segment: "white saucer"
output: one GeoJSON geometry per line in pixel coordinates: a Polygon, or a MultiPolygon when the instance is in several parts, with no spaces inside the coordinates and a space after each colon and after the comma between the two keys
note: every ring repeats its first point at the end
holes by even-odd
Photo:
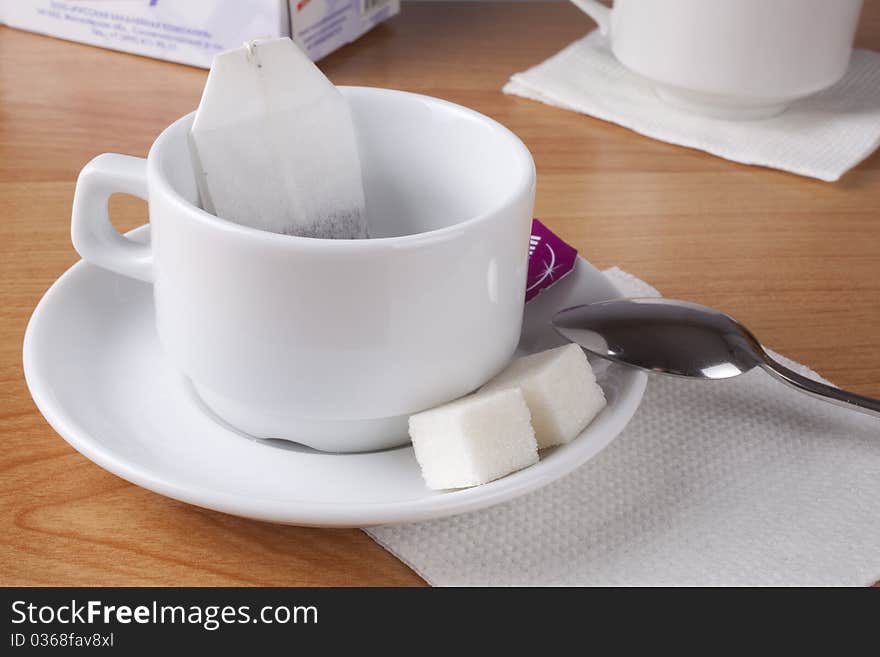
{"type": "MultiPolygon", "coordinates": [[[[462,490],[435,493],[424,486],[411,446],[371,453],[337,455],[317,452],[290,443],[254,440],[223,425],[204,411],[186,382],[164,359],[155,333],[151,286],[80,261],[63,274],[41,299],[29,323],[24,342],[24,371],[32,396],[51,426],[83,455],[114,474],[160,494],[214,510],[279,523],[320,526],[362,526],[423,520],[457,514],[497,504],[552,482],[593,457],[626,426],[641,401],[648,377],[643,373],[611,366],[600,377],[609,405],[579,437],[566,446],[544,451],[536,465],[485,485],[462,490]]],[[[611,283],[586,261],[580,260],[575,272],[527,305],[521,350],[531,352],[563,343],[547,323],[554,310],[571,305],[621,296],[611,283]]],[[[145,226],[128,235],[145,242],[150,234],[145,226]]]]}

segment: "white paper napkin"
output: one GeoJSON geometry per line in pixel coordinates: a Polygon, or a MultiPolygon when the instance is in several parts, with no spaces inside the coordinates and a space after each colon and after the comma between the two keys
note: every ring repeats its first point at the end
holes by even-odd
{"type": "Polygon", "coordinates": [[[669,106],[657,97],[650,82],[623,67],[614,57],[602,36],[594,31],[539,65],[513,76],[504,88],[505,93],[521,96],[609,121],[658,140],[702,150],[730,160],[780,169],[832,182],[865,158],[880,145],[880,53],[863,50],[854,51],[848,72],[836,85],[811,97],[796,102],[779,116],[757,121],[728,121],[694,115],[669,106]]]}
{"type": "MultiPolygon", "coordinates": [[[[880,578],[880,420],[813,399],[774,380],[759,370],[733,379],[713,382],[651,377],[643,403],[627,429],[598,456],[559,481],[502,505],[449,519],[368,529],[367,533],[434,585],[869,585],[880,578]]],[[[645,296],[658,293],[641,281],[616,268],[605,272],[626,295],[645,296]]],[[[788,366],[808,376],[820,378],[805,367],[783,360],[788,366]]]]}

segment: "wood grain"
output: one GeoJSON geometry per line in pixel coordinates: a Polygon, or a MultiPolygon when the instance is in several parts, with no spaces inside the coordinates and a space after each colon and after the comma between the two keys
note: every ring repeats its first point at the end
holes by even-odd
{"type": "MultiPolygon", "coordinates": [[[[666,294],[710,304],[741,318],[771,347],[809,365],[844,387],[880,397],[880,155],[875,154],[835,185],[734,163],[648,139],[616,126],[499,93],[509,75],[539,62],[585,32],[591,23],[565,3],[407,3],[401,15],[320,63],[335,83],[390,87],[427,93],[465,104],[502,121],[523,138],[534,154],[539,173],[536,213],[599,267],[618,265],[653,283],[666,294]]],[[[69,215],[76,173],[92,156],[105,151],[144,155],[161,128],[196,106],[207,73],[196,69],[0,28],[0,399],[0,524],[0,583],[29,585],[420,584],[421,580],[358,530],[324,530],[274,526],[195,508],[132,486],[85,460],[54,433],[35,409],[22,379],[21,342],[28,317],[43,292],[77,257],[69,242],[69,215]]],[[[880,50],[880,1],[867,0],[857,45],[880,50]]],[[[145,203],[116,197],[110,205],[117,227],[127,229],[146,221],[145,203]]]]}

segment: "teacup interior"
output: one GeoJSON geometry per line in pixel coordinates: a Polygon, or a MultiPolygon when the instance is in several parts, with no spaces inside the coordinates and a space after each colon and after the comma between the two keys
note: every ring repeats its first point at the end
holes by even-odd
{"type": "MultiPolygon", "coordinates": [[[[370,236],[375,238],[401,236],[431,231],[467,221],[503,207],[529,183],[533,169],[531,157],[521,142],[503,126],[471,110],[428,97],[388,90],[358,87],[339,87],[350,103],[357,128],[369,223],[370,236]]],[[[193,120],[191,115],[173,126],[164,142],[159,165],[173,188],[189,202],[198,205],[198,193],[185,136],[193,120]]]]}

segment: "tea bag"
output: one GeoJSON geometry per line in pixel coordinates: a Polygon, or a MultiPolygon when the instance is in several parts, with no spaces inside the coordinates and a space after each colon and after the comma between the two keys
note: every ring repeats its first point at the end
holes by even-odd
{"type": "Polygon", "coordinates": [[[190,146],[203,207],[218,217],[271,232],[319,238],[367,238],[365,203],[355,129],[348,105],[341,93],[289,38],[248,42],[244,47],[215,56],[190,134],[190,146]]]}

